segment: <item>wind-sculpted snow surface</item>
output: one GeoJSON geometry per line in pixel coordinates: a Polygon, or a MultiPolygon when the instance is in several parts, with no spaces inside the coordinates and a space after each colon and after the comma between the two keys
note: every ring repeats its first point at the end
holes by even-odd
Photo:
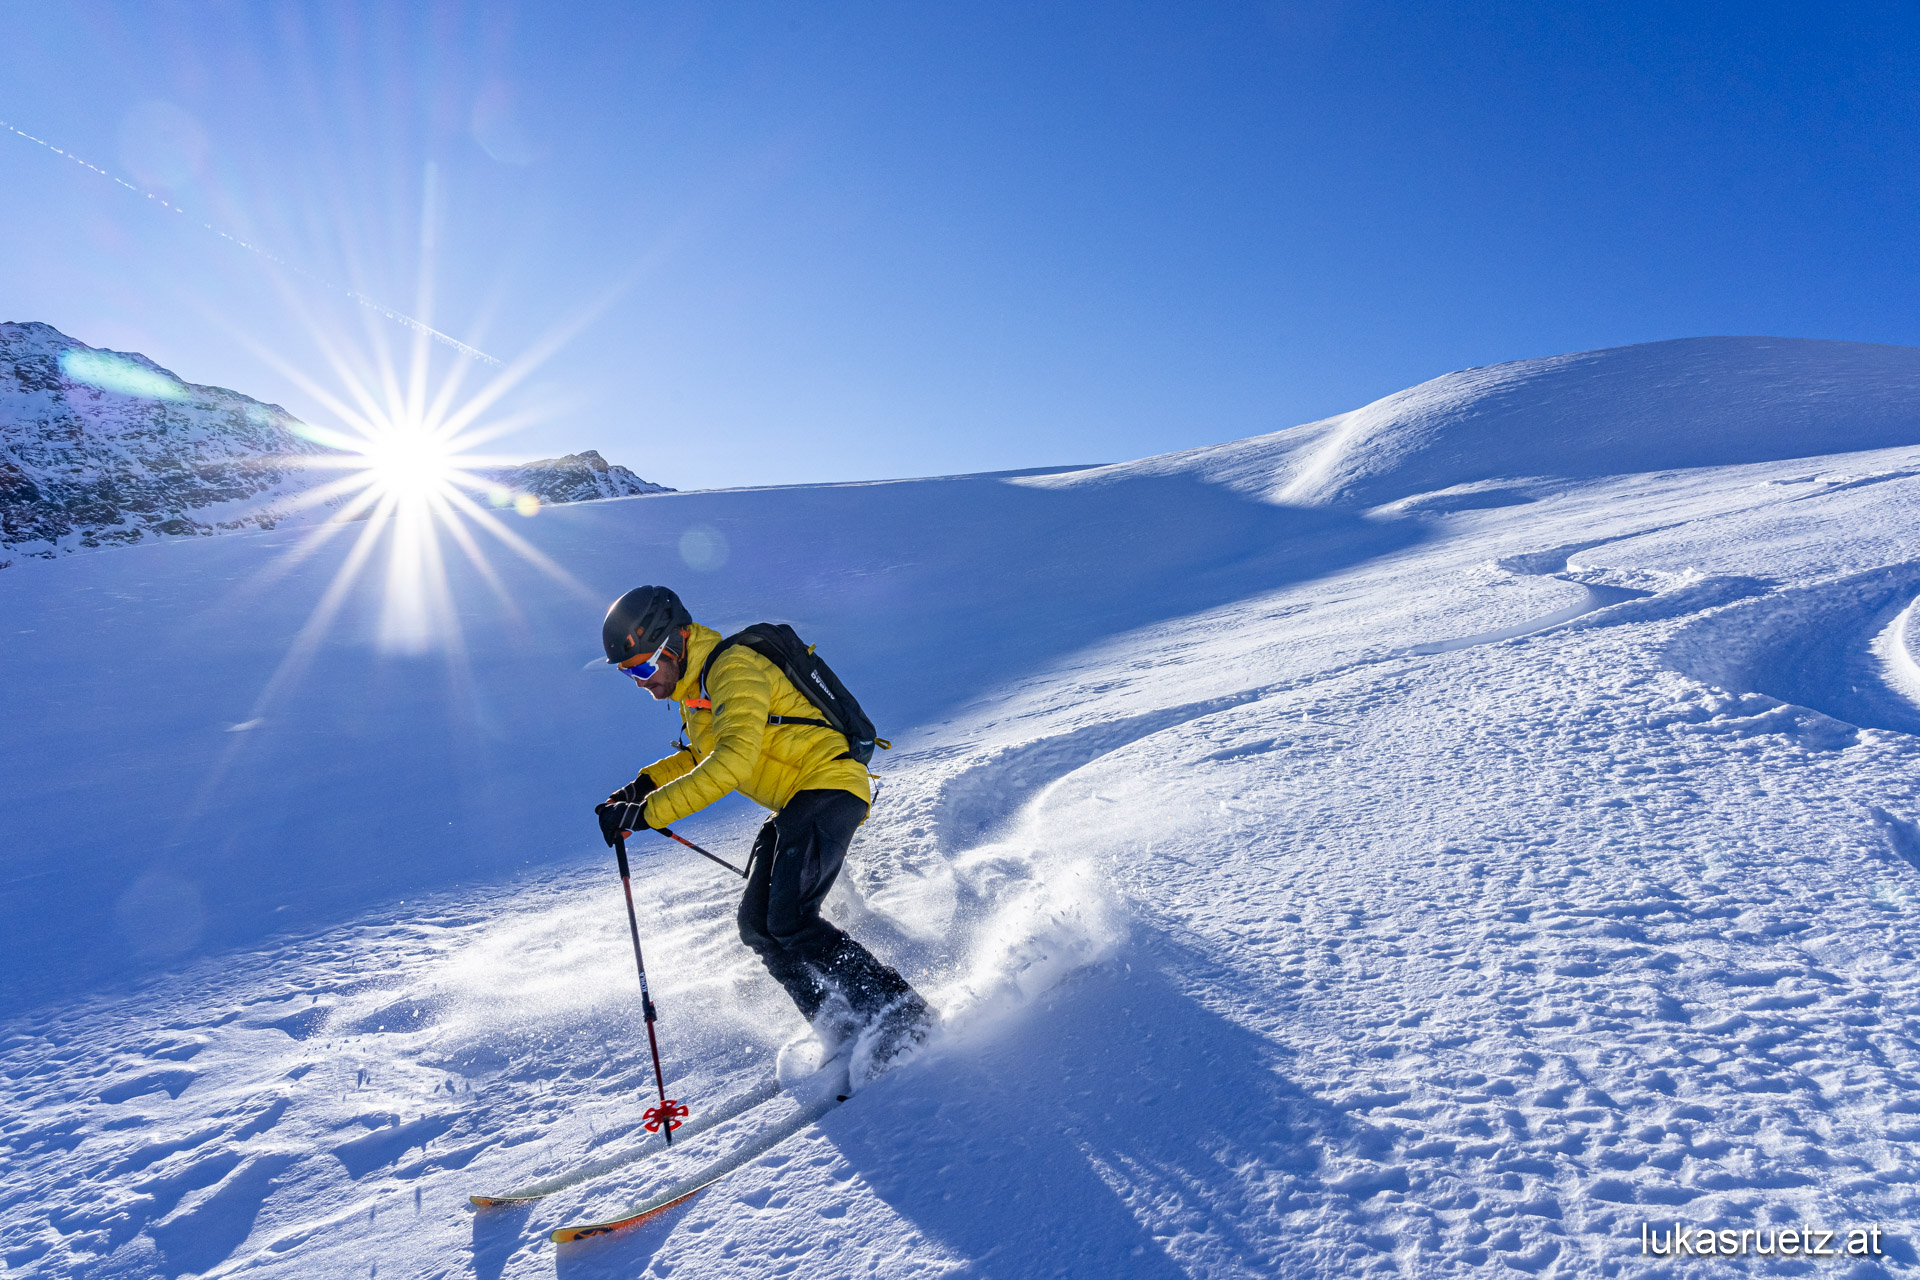
{"type": "MultiPolygon", "coordinates": [[[[44,1276],[1175,1276],[1692,1275],[1712,1264],[1757,1274],[1909,1275],[1920,1269],[1920,1103],[1920,737],[1912,720],[1920,444],[1817,457],[1807,439],[1859,443],[1854,412],[1805,419],[1804,459],[1671,470],[1670,441],[1615,442],[1617,472],[1519,450],[1485,461],[1482,482],[1423,471],[1370,513],[1275,505],[1267,488],[1170,459],[1090,472],[656,497],[543,512],[527,535],[588,585],[584,595],[502,565],[518,622],[483,616],[487,596],[453,581],[471,619],[459,660],[379,653],[364,599],[264,712],[249,710],[330,565],[287,567],[270,599],[248,585],[285,550],[280,532],[132,550],[9,571],[0,795],[21,834],[0,889],[0,959],[10,970],[0,1068],[0,1262],[44,1276]],[[672,581],[717,626],[783,618],[817,643],[897,744],[830,910],[948,1011],[930,1051],[679,1209],[630,1232],[555,1250],[544,1233],[635,1201],[750,1138],[740,1122],[517,1211],[471,1211],[467,1193],[506,1190],[638,1143],[651,1080],[618,887],[586,810],[665,745],[672,718],[595,668],[603,601],[639,580],[672,581]],[[1643,1257],[1677,1223],[1692,1230],[1879,1229],[1878,1254],[1852,1259],[1643,1257]],[[169,683],[133,696],[100,676],[85,640],[104,626],[138,632],[169,683]]],[[[734,936],[735,881],[674,845],[636,841],[635,886],[671,1088],[699,1110],[759,1089],[798,1021],[734,936]]],[[[1831,344],[1785,344],[1810,360],[1811,399],[1858,407],[1891,385],[1831,344]]],[[[1751,421],[1785,422],[1792,390],[1730,355],[1700,385],[1741,388],[1751,421]]],[[[758,816],[730,806],[684,828],[717,851],[742,851],[758,816]]],[[[1693,385],[1656,360],[1611,393],[1642,404],[1693,385]]]]}
{"type": "Polygon", "coordinates": [[[1667,654],[1669,662],[1704,682],[1725,688],[1759,693],[1825,713],[1850,726],[1920,733],[1920,708],[1907,689],[1906,669],[1912,665],[1903,622],[1920,587],[1920,561],[1887,566],[1813,585],[1785,589],[1706,616],[1676,637],[1667,654]]]}

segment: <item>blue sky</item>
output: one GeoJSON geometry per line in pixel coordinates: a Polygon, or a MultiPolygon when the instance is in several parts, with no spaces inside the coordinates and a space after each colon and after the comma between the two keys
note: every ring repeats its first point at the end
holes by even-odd
{"type": "Polygon", "coordinates": [[[322,343],[405,348],[408,332],[340,296],[349,287],[411,313],[430,265],[435,325],[511,362],[569,327],[578,331],[501,403],[536,420],[501,446],[531,456],[591,447],[675,487],[841,480],[1115,460],[1254,434],[1333,414],[1456,367],[1702,333],[1766,334],[1919,344],[1920,19],[1911,5],[1208,4],[11,5],[0,10],[0,119],[176,203],[181,216],[12,133],[0,133],[8,235],[0,239],[0,319],[48,321],[84,342],[143,351],[191,380],[230,386],[327,423],[325,407],[287,371],[337,386],[322,343]],[[203,222],[259,244],[332,289],[220,239],[203,222]]]}

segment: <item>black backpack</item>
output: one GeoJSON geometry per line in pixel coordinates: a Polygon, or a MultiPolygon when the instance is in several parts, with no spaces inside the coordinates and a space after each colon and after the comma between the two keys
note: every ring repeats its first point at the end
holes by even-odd
{"type": "Polygon", "coordinates": [[[800,693],[822,713],[822,719],[769,715],[768,724],[803,724],[830,728],[842,734],[849,743],[848,755],[863,766],[869,763],[876,746],[890,749],[891,742],[875,737],[875,726],[836,675],[787,624],[759,622],[723,639],[709,654],[700,672],[700,698],[708,699],[707,677],[717,657],[732,645],[744,645],[778,667],[800,693]]]}

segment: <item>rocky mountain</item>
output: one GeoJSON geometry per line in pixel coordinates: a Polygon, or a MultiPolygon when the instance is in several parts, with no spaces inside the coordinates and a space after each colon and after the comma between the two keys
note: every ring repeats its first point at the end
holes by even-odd
{"type": "MultiPolygon", "coordinates": [[[[223,388],[189,383],[140,354],[92,348],[43,323],[0,323],[0,568],[15,555],[50,557],[66,552],[168,537],[201,536],[250,528],[269,528],[295,514],[297,496],[340,473],[313,463],[336,453],[307,437],[303,424],[284,409],[223,388]]],[[[588,451],[486,473],[512,494],[528,494],[547,504],[670,491],[588,451]]]]}
{"type": "Polygon", "coordinates": [[[608,463],[595,449],[486,473],[515,491],[531,494],[544,503],[563,503],[673,491],[668,487],[645,481],[626,467],[608,463]]]}

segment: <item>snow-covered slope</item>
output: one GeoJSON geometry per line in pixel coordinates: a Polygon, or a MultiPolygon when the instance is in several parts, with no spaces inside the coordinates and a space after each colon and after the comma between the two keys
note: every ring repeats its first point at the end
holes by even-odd
{"type": "MultiPolygon", "coordinates": [[[[1669,344],[1555,361],[1379,445],[1352,444],[1311,507],[1266,500],[1302,475],[1286,453],[1326,428],[1080,473],[685,494],[549,508],[516,528],[576,582],[497,558],[498,592],[460,556],[446,563],[464,633],[445,654],[382,652],[378,578],[357,589],[294,676],[271,678],[350,548],[331,544],[297,560],[288,528],[18,566],[2,579],[0,799],[12,821],[0,905],[6,1024],[0,1052],[0,1261],[53,1276],[1282,1275],[1661,1274],[1640,1228],[1882,1228],[1879,1255],[1844,1263],[1748,1260],[1761,1273],[1910,1274],[1920,1005],[1920,703],[1915,702],[1920,430],[1860,426],[1868,406],[1897,402],[1918,352],[1715,339],[1687,364],[1760,425],[1799,422],[1798,446],[1721,431],[1677,471],[1669,344]],[[464,1201],[635,1141],[649,1075],[619,891],[588,812],[599,794],[663,751],[673,718],[598,668],[597,621],[607,599],[640,581],[670,581],[716,626],[785,618],[818,644],[898,745],[831,911],[941,1000],[951,1023],[936,1051],[651,1227],[555,1251],[546,1229],[619,1206],[739,1138],[725,1130],[528,1210],[476,1213],[464,1201]],[[1603,379],[1645,440],[1553,434],[1585,368],[1603,379]],[[1501,495],[1484,504],[1405,501],[1437,490],[1501,495]]],[[[669,1081],[698,1109],[751,1089],[796,1021],[735,937],[726,874],[662,840],[635,867],[669,1081]]],[[[689,837],[738,854],[756,816],[733,806],[684,825],[689,837]]]]}
{"type": "MultiPolygon", "coordinates": [[[[0,323],[0,568],[14,556],[52,557],[60,552],[249,529],[266,529],[304,516],[294,498],[339,474],[307,465],[331,452],[311,442],[286,410],[225,389],[188,383],[143,355],[92,348],[43,323],[0,323]]],[[[548,504],[669,491],[588,452],[487,472],[510,492],[530,493],[548,504]]]]}
{"type": "Polygon", "coordinates": [[[1410,500],[1431,511],[1498,505],[1524,496],[1527,481],[1593,477],[1776,460],[1900,445],[1920,435],[1920,349],[1842,342],[1765,338],[1697,338],[1506,363],[1447,374],[1342,415],[1252,439],[1176,453],[1088,473],[1071,482],[1096,481],[1103,470],[1118,474],[1191,474],[1288,503],[1366,508],[1410,500]]]}

